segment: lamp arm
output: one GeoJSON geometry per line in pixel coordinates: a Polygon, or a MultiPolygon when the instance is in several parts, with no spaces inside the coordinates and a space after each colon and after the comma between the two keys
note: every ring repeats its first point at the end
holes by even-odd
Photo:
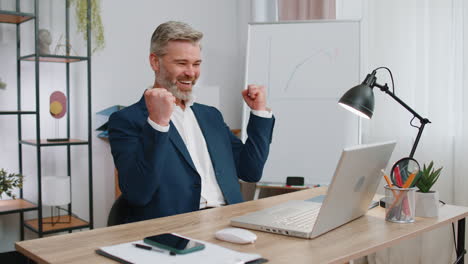
{"type": "MultiPolygon", "coordinates": [[[[387,85],[386,84],[384,85],[388,88],[385,90],[381,88],[381,90],[388,94],[390,96],[400,104],[412,114],[417,118],[418,118],[421,123],[423,123],[424,118],[421,116],[410,107],[393,93],[389,90],[387,85]]],[[[428,122],[425,123],[430,123],[429,119],[428,121],[427,119],[428,122]]]]}
{"type": "MultiPolygon", "coordinates": [[[[409,156],[411,158],[413,158],[416,148],[418,144],[424,128],[426,124],[425,122],[422,122],[420,128],[419,126],[419,130],[414,143],[409,156]]],[[[425,119],[428,121],[430,120],[425,119]]]]}
{"type": "Polygon", "coordinates": [[[428,119],[421,116],[405,103],[393,93],[389,90],[389,88],[387,84],[381,85],[376,82],[372,85],[380,88],[380,90],[384,92],[390,96],[401,105],[417,118],[420,121],[421,125],[420,125],[418,133],[414,143],[409,158],[413,158],[416,148],[418,144],[424,128],[427,123],[431,123],[428,119]]]}

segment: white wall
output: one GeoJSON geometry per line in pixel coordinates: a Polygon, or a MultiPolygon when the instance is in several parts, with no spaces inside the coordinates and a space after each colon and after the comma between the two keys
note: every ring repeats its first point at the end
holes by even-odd
{"type": "MultiPolygon", "coordinates": [[[[227,124],[233,128],[240,128],[242,98],[240,94],[243,84],[247,22],[250,18],[250,6],[247,1],[215,0],[179,0],[165,1],[143,0],[131,5],[129,1],[119,0],[102,0],[101,5],[106,43],[105,49],[92,56],[92,114],[115,104],[129,105],[140,99],[145,88],[152,84],[154,76],[148,64],[149,43],[152,32],[160,23],[170,20],[178,20],[185,21],[204,33],[202,56],[203,56],[202,72],[196,89],[219,87],[219,105],[227,124]]],[[[113,163],[108,142],[96,137],[97,131],[93,134],[94,211],[95,228],[106,226],[107,216],[114,199],[114,190],[113,163]]],[[[16,92],[15,47],[15,34],[14,26],[0,24],[0,77],[9,84],[6,90],[0,90],[0,110],[8,110],[16,107],[13,100],[16,92]]],[[[73,201],[76,213],[87,220],[87,155],[85,147],[75,147],[72,155],[74,162],[72,174],[76,180],[73,184],[73,201]]],[[[86,71],[85,64],[72,67],[72,101],[72,117],[76,122],[72,124],[73,135],[86,138],[86,115],[77,115],[85,110],[85,94],[79,91],[86,83],[86,71]]],[[[0,149],[8,149],[8,152],[0,152],[0,166],[17,172],[16,118],[10,117],[0,117],[0,125],[2,132],[0,139],[0,149]]],[[[41,64],[41,115],[45,120],[48,116],[48,97],[53,89],[61,89],[64,76],[63,69],[54,64],[41,64]]],[[[19,239],[18,214],[0,216],[0,252],[13,250],[13,243],[19,239]]],[[[51,8],[50,1],[41,1],[41,27],[48,27],[54,35],[54,40],[58,38],[62,19],[62,8],[51,8]]],[[[64,171],[63,151],[44,147],[42,153],[43,174],[56,174],[64,171]]],[[[33,63],[23,68],[23,77],[23,87],[33,91],[34,84],[33,63]]],[[[33,175],[36,167],[34,148],[30,146],[25,171],[33,175]]],[[[24,184],[33,186],[24,191],[35,200],[35,176],[24,184]]],[[[54,123],[50,121],[41,122],[41,134],[47,135],[54,123]]],[[[26,26],[27,30],[22,28],[22,37],[31,39],[32,26],[26,26]]],[[[12,9],[14,0],[2,1],[3,8],[12,9]]],[[[23,104],[34,108],[34,93],[23,104]]],[[[31,130],[30,137],[34,136],[34,124],[31,119],[26,125],[31,130]]],[[[33,238],[37,236],[27,233],[27,237],[33,238]]],[[[34,218],[36,213],[31,213],[27,215],[34,218]]],[[[202,94],[211,93],[203,89],[202,94]]]]}

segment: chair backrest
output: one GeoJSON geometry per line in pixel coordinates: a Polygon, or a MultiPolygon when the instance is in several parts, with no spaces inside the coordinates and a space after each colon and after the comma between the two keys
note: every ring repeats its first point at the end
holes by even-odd
{"type": "Polygon", "coordinates": [[[116,198],[108,216],[108,219],[107,226],[119,225],[124,223],[124,219],[123,216],[126,215],[127,205],[126,201],[121,197],[121,192],[119,187],[118,172],[118,171],[115,167],[114,171],[115,187],[115,198],[116,198]]]}
{"type": "Polygon", "coordinates": [[[108,217],[107,226],[112,226],[121,224],[125,223],[125,216],[127,215],[128,205],[126,200],[121,197],[123,196],[119,196],[115,201],[111,209],[108,217]]]}
{"type": "Polygon", "coordinates": [[[115,196],[116,200],[121,194],[121,191],[119,187],[119,180],[118,175],[118,171],[115,167],[114,171],[115,187],[115,196]]]}

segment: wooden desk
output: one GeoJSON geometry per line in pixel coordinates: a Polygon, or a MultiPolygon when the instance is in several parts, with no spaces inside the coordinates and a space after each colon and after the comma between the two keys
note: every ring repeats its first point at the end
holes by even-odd
{"type": "Polygon", "coordinates": [[[255,189],[253,200],[257,200],[259,198],[261,190],[278,190],[290,192],[293,191],[297,191],[311,188],[315,188],[319,186],[320,185],[308,185],[298,186],[296,185],[292,186],[288,186],[284,184],[268,182],[260,182],[256,184],[255,189]]]}
{"type": "MultiPolygon", "coordinates": [[[[320,187],[233,205],[141,222],[69,234],[19,242],[15,246],[18,251],[39,263],[116,263],[111,260],[96,254],[95,250],[100,247],[138,240],[150,235],[166,232],[175,232],[193,238],[215,243],[225,247],[244,252],[257,253],[270,260],[270,263],[333,263],[343,263],[396,244],[404,240],[412,238],[419,234],[459,220],[459,227],[462,226],[464,231],[465,218],[468,214],[468,208],[449,205],[442,206],[439,218],[417,218],[415,223],[407,224],[399,224],[384,221],[384,208],[374,208],[362,217],[312,240],[298,238],[256,231],[258,238],[255,244],[243,245],[238,245],[216,240],[214,236],[215,231],[229,226],[230,218],[277,204],[290,199],[306,199],[325,193],[326,188],[320,187]]],[[[464,242],[464,233],[460,239],[464,242]]],[[[460,248],[464,249],[463,242],[460,248]]]]}

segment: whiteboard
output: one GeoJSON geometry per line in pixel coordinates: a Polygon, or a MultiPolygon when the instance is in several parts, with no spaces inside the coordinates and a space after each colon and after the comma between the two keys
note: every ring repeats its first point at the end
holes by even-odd
{"type": "MultiPolygon", "coordinates": [[[[360,141],[360,122],[358,117],[338,105],[338,100],[346,91],[360,82],[360,26],[358,21],[320,21],[273,23],[249,23],[246,64],[245,87],[249,84],[258,84],[265,85],[267,89],[268,106],[271,107],[276,120],[270,152],[261,181],[284,183],[287,176],[304,176],[306,184],[329,184],[343,148],[348,146],[357,145],[360,141]]],[[[242,140],[247,140],[246,129],[250,112],[248,107],[244,102],[242,126],[242,140]]]]}

